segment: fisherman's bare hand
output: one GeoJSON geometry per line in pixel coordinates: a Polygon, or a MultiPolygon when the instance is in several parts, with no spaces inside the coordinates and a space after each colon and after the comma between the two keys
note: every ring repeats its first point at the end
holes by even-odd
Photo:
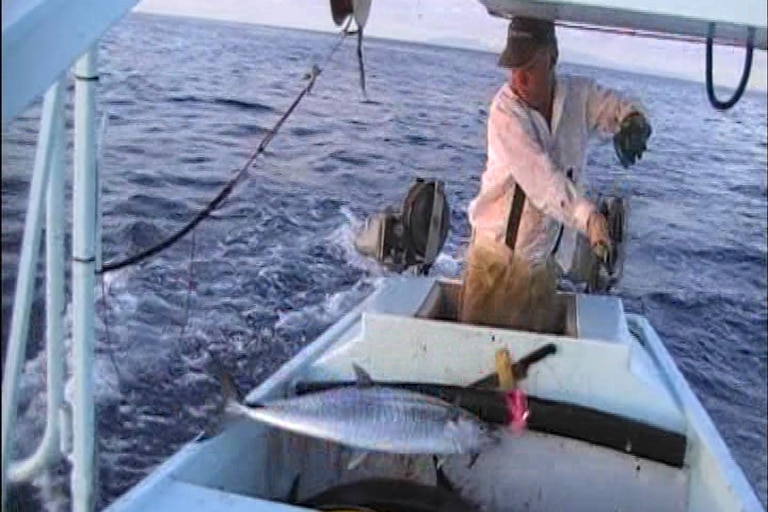
{"type": "Polygon", "coordinates": [[[607,222],[604,216],[594,211],[590,216],[587,223],[587,229],[591,247],[601,259],[605,259],[610,251],[611,247],[611,243],[608,230],[607,222]]]}

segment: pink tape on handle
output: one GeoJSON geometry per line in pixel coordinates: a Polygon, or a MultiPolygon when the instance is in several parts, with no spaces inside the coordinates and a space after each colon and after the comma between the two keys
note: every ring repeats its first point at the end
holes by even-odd
{"type": "Polygon", "coordinates": [[[505,396],[508,423],[515,434],[521,435],[527,426],[527,419],[530,413],[526,396],[519,388],[506,393],[505,396]]]}

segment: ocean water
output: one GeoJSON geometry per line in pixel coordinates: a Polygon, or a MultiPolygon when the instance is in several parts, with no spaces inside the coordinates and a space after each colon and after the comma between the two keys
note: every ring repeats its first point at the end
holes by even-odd
{"type": "MultiPolygon", "coordinates": [[[[375,40],[365,42],[369,100],[359,90],[354,44],[350,39],[327,64],[312,91],[224,205],[181,242],[143,264],[106,275],[104,301],[99,288],[96,368],[100,507],[112,501],[203,428],[216,403],[218,389],[210,353],[227,365],[244,389],[255,386],[377,286],[387,272],[354,253],[351,234],[367,215],[400,201],[414,176],[444,179],[452,214],[451,232],[434,272],[459,276],[469,231],[465,208],[478,189],[485,153],[484,131],[489,101],[504,79],[492,54],[375,40]]],[[[765,505],[766,501],[767,255],[766,94],[748,93],[731,112],[716,112],[708,105],[703,84],[562,64],[562,71],[587,75],[644,101],[655,129],[647,156],[628,173],[620,169],[609,143],[595,142],[587,171],[593,191],[612,192],[616,186],[631,193],[630,239],[624,278],[618,291],[630,311],[646,314],[666,343],[765,505]]],[[[106,34],[100,46],[99,110],[108,118],[100,159],[103,185],[104,261],[120,260],[180,229],[231,178],[304,85],[303,76],[314,63],[323,63],[337,36],[299,31],[132,14],[106,34]]],[[[2,333],[6,343],[40,111],[39,101],[2,130],[2,333]]],[[[15,456],[31,453],[42,433],[44,420],[43,288],[38,289],[21,392],[15,456]]],[[[49,476],[16,491],[14,501],[21,510],[57,509],[66,503],[66,461],[49,476]]],[[[70,86],[68,127],[72,128],[70,86]]]]}

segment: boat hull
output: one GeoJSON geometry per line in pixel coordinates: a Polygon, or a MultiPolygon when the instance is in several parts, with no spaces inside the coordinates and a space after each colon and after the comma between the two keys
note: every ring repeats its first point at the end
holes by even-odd
{"type": "MultiPolygon", "coordinates": [[[[531,401],[585,410],[683,439],[678,460],[663,460],[627,445],[602,443],[599,437],[588,438],[559,430],[531,428],[520,437],[510,433],[499,449],[482,455],[471,468],[465,455],[449,458],[443,472],[462,496],[491,510],[580,510],[759,511],[763,509],[711,421],[650,324],[641,316],[625,314],[619,298],[575,295],[564,296],[565,322],[561,334],[541,334],[457,323],[453,318],[458,282],[402,276],[389,281],[261,384],[245,399],[251,403],[290,395],[310,383],[348,382],[354,379],[353,362],[367,369],[375,381],[419,382],[447,386],[466,386],[494,372],[494,353],[504,347],[517,358],[549,343],[557,346],[557,353],[533,367],[520,385],[531,397],[531,401]]],[[[297,501],[334,486],[367,478],[397,478],[432,485],[439,481],[432,457],[374,453],[352,470],[347,467],[356,454],[344,447],[239,419],[227,425],[219,435],[190,443],[109,508],[113,512],[165,510],[168,502],[183,503],[186,510],[212,510],[226,502],[229,510],[260,510],[273,512],[297,509],[288,499],[292,490],[297,501]]]]}

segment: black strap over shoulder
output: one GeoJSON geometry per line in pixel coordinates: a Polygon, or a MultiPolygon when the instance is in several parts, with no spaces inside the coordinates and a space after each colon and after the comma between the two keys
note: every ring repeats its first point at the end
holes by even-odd
{"type": "Polygon", "coordinates": [[[516,243],[519,227],[526,198],[526,195],[520,186],[516,184],[515,187],[511,206],[507,224],[507,228],[505,242],[510,249],[514,251],[516,243]]]}

